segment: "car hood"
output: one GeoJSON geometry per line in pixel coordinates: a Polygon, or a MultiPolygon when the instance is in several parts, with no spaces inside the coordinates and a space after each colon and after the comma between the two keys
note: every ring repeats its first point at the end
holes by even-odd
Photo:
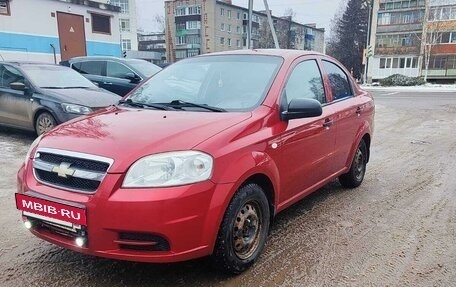
{"type": "Polygon", "coordinates": [[[145,156],[168,151],[189,150],[215,135],[251,117],[251,113],[220,113],[173,111],[163,111],[125,108],[121,107],[110,107],[91,115],[79,118],[61,125],[46,134],[42,139],[39,145],[40,148],[51,148],[90,154],[112,158],[114,162],[110,169],[110,173],[118,173],[125,172],[132,163],[145,156]]]}
{"type": "Polygon", "coordinates": [[[120,97],[117,95],[107,91],[100,88],[77,88],[73,89],[41,89],[43,94],[50,96],[63,103],[69,103],[74,104],[81,105],[93,108],[107,107],[116,103],[120,100],[120,97]]]}

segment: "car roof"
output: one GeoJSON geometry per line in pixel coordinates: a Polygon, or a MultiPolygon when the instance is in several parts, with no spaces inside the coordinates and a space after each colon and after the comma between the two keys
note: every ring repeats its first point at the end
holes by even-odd
{"type": "Polygon", "coordinates": [[[79,57],[75,57],[68,60],[66,61],[71,62],[78,61],[97,60],[108,60],[126,63],[132,60],[139,60],[137,59],[129,59],[116,57],[110,56],[81,56],[79,57]]]}
{"type": "Polygon", "coordinates": [[[312,55],[327,56],[323,54],[318,52],[312,51],[295,50],[287,49],[248,49],[250,50],[244,49],[246,50],[241,50],[229,51],[219,52],[208,54],[201,55],[200,57],[214,56],[221,55],[253,55],[274,56],[278,56],[287,59],[292,58],[296,58],[302,56],[312,55]]]}
{"type": "Polygon", "coordinates": [[[20,66],[32,65],[47,66],[60,66],[56,64],[52,64],[43,62],[25,61],[5,61],[1,62],[0,60],[0,63],[13,65],[20,66]]]}

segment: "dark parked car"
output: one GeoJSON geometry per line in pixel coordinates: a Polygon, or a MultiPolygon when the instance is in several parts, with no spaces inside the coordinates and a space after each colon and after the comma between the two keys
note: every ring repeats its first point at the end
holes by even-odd
{"type": "Polygon", "coordinates": [[[35,131],[39,135],[61,123],[115,103],[119,100],[118,96],[100,88],[76,72],[66,67],[48,64],[0,62],[0,125],[35,131]]]}
{"type": "Polygon", "coordinates": [[[160,67],[144,60],[134,59],[127,59],[112,57],[76,57],[67,61],[63,61],[59,64],[70,67],[80,73],[93,82],[98,84],[98,86],[121,96],[125,95],[133,89],[141,82],[160,71],[160,67]]]}

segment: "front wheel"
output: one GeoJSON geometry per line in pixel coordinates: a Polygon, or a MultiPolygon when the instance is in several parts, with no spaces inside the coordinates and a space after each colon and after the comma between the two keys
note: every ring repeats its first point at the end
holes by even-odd
{"type": "Polygon", "coordinates": [[[219,230],[214,252],[212,256],[217,268],[232,274],[238,274],[244,271],[252,265],[258,258],[265,244],[270,224],[270,213],[268,201],[261,187],[256,184],[247,184],[239,189],[230,202],[219,230]]]}
{"type": "Polygon", "coordinates": [[[347,173],[340,176],[339,181],[341,185],[347,188],[355,188],[361,185],[362,181],[363,181],[366,170],[368,156],[368,152],[366,144],[364,140],[362,140],[359,145],[355,153],[350,169],[347,173]]]}
{"type": "Polygon", "coordinates": [[[50,113],[46,112],[42,112],[37,118],[35,122],[35,130],[38,136],[44,133],[45,132],[50,130],[56,126],[56,121],[54,118],[50,113]]]}

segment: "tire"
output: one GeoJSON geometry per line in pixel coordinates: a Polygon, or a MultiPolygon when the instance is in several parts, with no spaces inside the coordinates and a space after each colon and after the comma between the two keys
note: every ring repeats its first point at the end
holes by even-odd
{"type": "Polygon", "coordinates": [[[34,124],[36,133],[38,136],[42,134],[47,131],[51,130],[53,128],[57,125],[56,121],[52,115],[48,112],[43,112],[39,114],[39,115],[36,119],[35,123],[34,124]]]}
{"type": "Polygon", "coordinates": [[[367,146],[364,140],[362,140],[357,148],[349,171],[339,177],[339,181],[341,185],[347,188],[355,188],[361,185],[362,181],[363,181],[366,170],[368,154],[367,146]]]}
{"type": "Polygon", "coordinates": [[[221,225],[219,230],[214,252],[212,256],[216,268],[224,272],[232,274],[239,274],[249,268],[258,258],[264,247],[266,239],[268,234],[270,222],[270,213],[268,201],[261,187],[256,184],[247,184],[239,189],[232,199],[226,211],[221,225]]]}

